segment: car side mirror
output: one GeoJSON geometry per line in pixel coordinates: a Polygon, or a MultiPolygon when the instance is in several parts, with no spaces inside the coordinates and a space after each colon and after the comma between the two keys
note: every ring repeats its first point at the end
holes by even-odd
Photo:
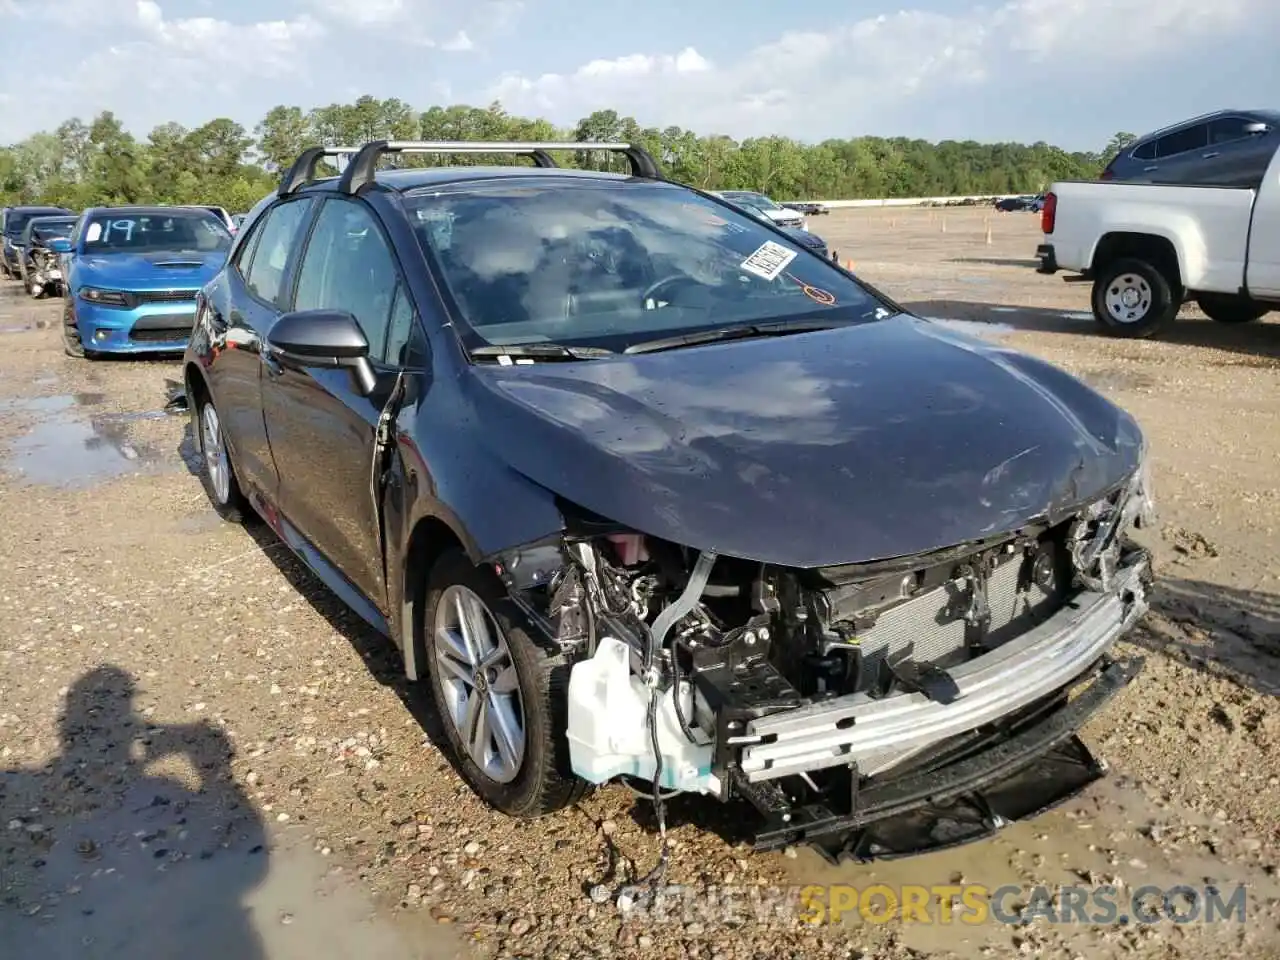
{"type": "Polygon", "coordinates": [[[354,315],[347,311],[326,309],[313,309],[282,314],[266,337],[266,351],[278,359],[306,367],[344,368],[350,371],[357,389],[366,396],[376,388],[377,376],[369,357],[369,344],[354,315]]]}
{"type": "Polygon", "coordinates": [[[46,242],[47,247],[53,252],[60,254],[71,253],[71,243],[69,239],[61,238],[53,238],[46,242]]]}
{"type": "Polygon", "coordinates": [[[1247,135],[1256,135],[1268,132],[1270,129],[1269,125],[1260,121],[1256,121],[1245,124],[1243,132],[1247,135]]]}

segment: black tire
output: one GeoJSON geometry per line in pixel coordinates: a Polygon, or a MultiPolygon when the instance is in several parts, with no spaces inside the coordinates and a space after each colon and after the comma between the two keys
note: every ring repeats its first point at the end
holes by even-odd
{"type": "Polygon", "coordinates": [[[1095,319],[1109,335],[1125,338],[1151,338],[1175,319],[1181,305],[1168,278],[1154,265],[1136,258],[1122,258],[1106,265],[1096,274],[1092,295],[1092,308],[1095,319]],[[1123,300],[1127,294],[1134,302],[1130,304],[1123,300]]]}
{"type": "Polygon", "coordinates": [[[197,402],[192,418],[192,427],[195,444],[201,455],[200,480],[211,505],[220,518],[230,523],[242,523],[253,513],[242,492],[217,411],[211,399],[202,393],[197,396],[197,402]],[[219,457],[211,458],[208,451],[205,424],[206,410],[211,411],[217,433],[217,442],[221,450],[221,462],[226,466],[226,488],[221,490],[213,475],[219,457]]]}
{"type": "Polygon", "coordinates": [[[496,809],[512,817],[533,818],[551,813],[579,800],[591,786],[571,772],[567,738],[567,694],[570,665],[558,654],[550,653],[531,638],[525,618],[496,577],[487,569],[476,567],[459,548],[444,553],[431,569],[426,586],[420,650],[424,651],[431,690],[451,752],[454,767],[478,796],[496,809]],[[437,609],[446,590],[455,586],[465,587],[477,596],[488,609],[505,642],[517,675],[524,716],[524,755],[517,774],[507,783],[488,776],[471,758],[453,718],[443,686],[434,637],[437,609]]]}
{"type": "Polygon", "coordinates": [[[1199,296],[1196,302],[1199,307],[1208,317],[1216,322],[1228,324],[1238,324],[1256,321],[1269,312],[1269,307],[1239,296],[1222,294],[1204,294],[1199,296]]]}
{"type": "Polygon", "coordinates": [[[39,290],[35,289],[35,285],[31,280],[26,283],[27,293],[35,300],[45,299],[49,294],[48,288],[41,286],[39,290]]]}

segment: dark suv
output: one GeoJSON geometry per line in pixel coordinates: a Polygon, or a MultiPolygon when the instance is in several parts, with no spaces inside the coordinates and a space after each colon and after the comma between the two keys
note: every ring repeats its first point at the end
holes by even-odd
{"type": "Polygon", "coordinates": [[[1170,184],[1237,186],[1257,188],[1280,141],[1280,112],[1260,110],[1222,110],[1178,123],[1142,137],[1122,150],[1105,168],[1101,179],[1170,184]]]}
{"type": "Polygon", "coordinates": [[[566,805],[590,784],[629,778],[660,799],[673,790],[750,800],[763,814],[760,847],[807,841],[868,856],[973,839],[1077,790],[1102,770],[1073,732],[1137,671],[1108,657],[1112,645],[1145,611],[1150,561],[1125,532],[1150,516],[1142,434],[1132,418],[1057,367],[912,316],[829,260],[719,198],[664,179],[649,154],[628,144],[590,144],[628,157],[630,176],[556,167],[550,153],[583,144],[377,143],[356,150],[311,149],[249,215],[220,274],[202,290],[183,372],[207,495],[225,519],[257,512],[328,587],[400,648],[408,677],[429,680],[459,772],[495,808],[528,817],[566,805]],[[376,169],[381,157],[409,153],[511,153],[535,165],[376,169]],[[315,179],[320,160],[347,155],[341,176],[315,179]],[[876,834],[876,822],[903,813],[911,823],[876,834]]]}

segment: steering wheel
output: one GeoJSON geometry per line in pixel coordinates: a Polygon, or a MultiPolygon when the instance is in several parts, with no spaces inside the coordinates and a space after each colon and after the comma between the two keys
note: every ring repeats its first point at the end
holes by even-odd
{"type": "Polygon", "coordinates": [[[668,286],[680,283],[698,284],[696,280],[684,273],[679,273],[666,276],[649,285],[642,293],[641,302],[646,303],[652,300],[657,301],[657,292],[668,286]]]}

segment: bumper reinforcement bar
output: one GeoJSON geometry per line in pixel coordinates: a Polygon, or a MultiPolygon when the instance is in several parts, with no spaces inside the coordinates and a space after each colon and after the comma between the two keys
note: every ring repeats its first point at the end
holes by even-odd
{"type": "Polygon", "coordinates": [[[1142,659],[1109,663],[1070,700],[1045,719],[976,754],[940,768],[925,769],[862,788],[856,794],[855,809],[842,815],[819,803],[790,810],[790,820],[774,819],[754,837],[756,850],[769,850],[800,843],[811,845],[830,861],[888,859],[952,847],[988,837],[1010,822],[1032,818],[1074,796],[1105,774],[1105,764],[1095,758],[1076,734],[1082,725],[1142,671],[1142,659]]]}
{"type": "Polygon", "coordinates": [[[997,648],[949,671],[958,693],[949,703],[939,703],[920,693],[904,693],[877,699],[860,692],[754,719],[744,732],[752,740],[743,750],[739,767],[747,780],[760,781],[822,769],[861,763],[895,752],[907,754],[995,722],[1066,687],[1082,676],[1147,610],[1145,581],[1150,559],[1142,553],[1116,573],[1111,589],[1106,592],[1082,591],[1045,622],[997,648]]]}

